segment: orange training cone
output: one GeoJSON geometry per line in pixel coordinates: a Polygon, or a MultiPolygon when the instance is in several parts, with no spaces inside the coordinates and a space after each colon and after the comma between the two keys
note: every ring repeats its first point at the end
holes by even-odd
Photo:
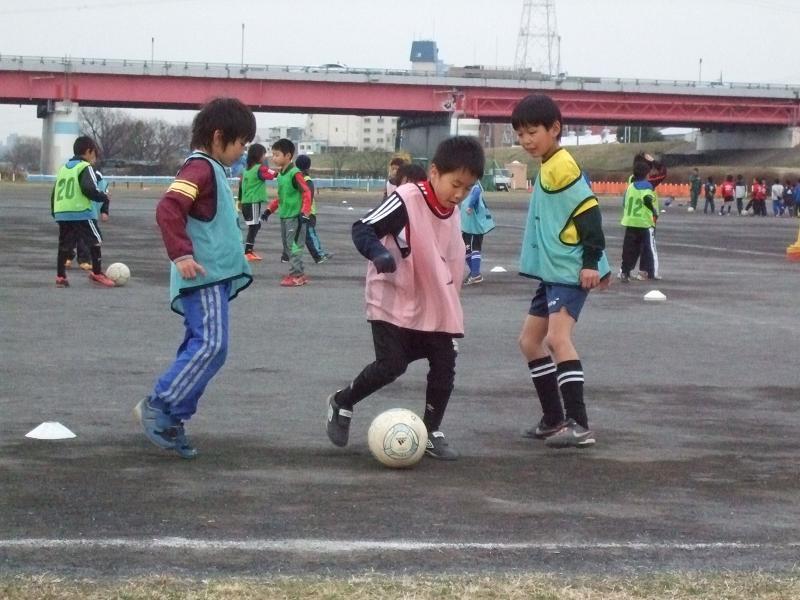
{"type": "Polygon", "coordinates": [[[798,232],[798,238],[794,243],[787,247],[786,252],[786,256],[788,260],[793,261],[800,261],[800,232],[798,232]]]}

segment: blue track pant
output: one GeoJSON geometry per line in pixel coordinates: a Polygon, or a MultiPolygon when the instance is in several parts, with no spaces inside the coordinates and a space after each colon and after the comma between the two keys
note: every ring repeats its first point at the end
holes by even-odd
{"type": "Polygon", "coordinates": [[[211,378],[216,374],[225,362],[228,346],[228,311],[230,282],[200,289],[181,297],[184,313],[185,337],[178,350],[175,361],[157,381],[151,397],[151,405],[170,415],[176,421],[187,421],[196,411],[199,400],[211,378]]]}

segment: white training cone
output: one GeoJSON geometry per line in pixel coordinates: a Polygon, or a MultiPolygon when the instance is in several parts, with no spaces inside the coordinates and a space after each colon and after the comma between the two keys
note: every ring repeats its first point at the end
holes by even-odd
{"type": "Polygon", "coordinates": [[[507,271],[504,267],[500,266],[495,266],[489,271],[492,272],[507,272],[507,271]]]}
{"type": "Polygon", "coordinates": [[[348,202],[346,200],[342,200],[342,204],[347,204],[348,202]]]}
{"type": "Polygon", "coordinates": [[[349,210],[353,210],[355,209],[351,206],[348,206],[347,209],[349,210]]]}
{"type": "Polygon", "coordinates": [[[644,300],[652,302],[662,302],[666,301],[666,295],[658,290],[652,290],[644,295],[644,300]]]}
{"type": "Polygon", "coordinates": [[[76,437],[76,434],[63,425],[57,422],[44,422],[26,434],[26,437],[34,439],[49,440],[68,439],[76,437]]]}

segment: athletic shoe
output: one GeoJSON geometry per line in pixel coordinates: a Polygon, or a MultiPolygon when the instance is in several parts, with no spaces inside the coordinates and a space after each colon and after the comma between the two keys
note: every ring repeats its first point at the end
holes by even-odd
{"type": "Polygon", "coordinates": [[[91,271],[88,276],[91,281],[105,287],[114,287],[115,283],[103,273],[96,274],[91,271]]]}
{"type": "Polygon", "coordinates": [[[346,446],[348,442],[350,425],[352,418],[352,410],[348,410],[341,407],[335,402],[335,393],[328,396],[327,435],[332,443],[337,446],[342,447],[346,446]]]}
{"type": "Polygon", "coordinates": [[[185,431],[183,422],[173,427],[169,428],[165,431],[166,435],[174,440],[174,445],[173,449],[177,452],[180,457],[186,459],[194,459],[197,455],[197,450],[191,443],[185,431]]]}
{"type": "Polygon", "coordinates": [[[245,252],[245,256],[246,260],[250,262],[257,261],[261,261],[263,257],[261,257],[254,252],[250,251],[251,252],[245,252]]]}
{"type": "Polygon", "coordinates": [[[56,287],[59,288],[64,288],[69,287],[69,282],[67,278],[67,277],[56,276],[56,287]]]}
{"type": "Polygon", "coordinates": [[[636,275],[635,279],[639,281],[645,281],[650,279],[648,275],[646,273],[640,272],[636,275]]]}
{"type": "Polygon", "coordinates": [[[90,271],[92,270],[92,266],[91,262],[80,262],[79,265],[80,269],[84,270],[85,271],[90,271]]]}
{"type": "Polygon", "coordinates": [[[318,259],[315,259],[315,263],[320,264],[330,260],[333,256],[334,255],[327,253],[324,254],[320,255],[318,259]]]}
{"type": "Polygon", "coordinates": [[[543,440],[551,436],[564,427],[565,423],[563,420],[553,425],[547,425],[543,417],[535,427],[527,430],[523,431],[522,436],[527,438],[543,440]]]}
{"type": "Polygon", "coordinates": [[[595,440],[591,431],[576,423],[573,419],[569,419],[563,425],[559,431],[551,435],[546,441],[546,446],[554,448],[567,448],[572,447],[579,448],[583,448],[591,446],[595,444],[595,440]]]}
{"type": "Polygon", "coordinates": [[[292,274],[286,276],[280,281],[280,285],[284,287],[296,287],[301,286],[306,284],[309,280],[304,274],[298,275],[290,275],[292,274]]]}
{"type": "Polygon", "coordinates": [[[181,457],[187,459],[195,458],[197,451],[191,444],[185,432],[183,423],[174,423],[168,415],[150,405],[148,398],[143,398],[134,409],[134,413],[148,440],[158,447],[168,450],[174,450],[181,457]]]}
{"type": "Polygon", "coordinates": [[[287,263],[289,262],[289,258],[287,255],[283,254],[281,256],[281,263],[287,263]]]}
{"type": "Polygon", "coordinates": [[[71,268],[72,264],[72,260],[70,259],[66,259],[65,262],[65,267],[67,268],[71,268]]]}
{"type": "Polygon", "coordinates": [[[440,431],[435,431],[430,433],[429,434],[425,454],[433,458],[441,460],[450,461],[456,460],[459,456],[457,452],[451,449],[445,438],[444,434],[440,431]]]}
{"type": "Polygon", "coordinates": [[[476,275],[469,275],[465,280],[463,284],[465,286],[467,286],[481,283],[483,282],[483,278],[481,274],[476,275]]]}
{"type": "Polygon", "coordinates": [[[617,278],[623,283],[629,283],[630,281],[630,275],[628,274],[622,273],[621,271],[617,273],[617,278]]]}

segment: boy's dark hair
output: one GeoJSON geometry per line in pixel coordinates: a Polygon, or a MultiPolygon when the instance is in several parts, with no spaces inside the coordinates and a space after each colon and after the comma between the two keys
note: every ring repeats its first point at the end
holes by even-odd
{"type": "Polygon", "coordinates": [[[427,174],[425,170],[421,165],[414,163],[405,163],[399,166],[396,176],[396,181],[401,181],[405,178],[409,182],[417,183],[427,180],[427,174]]]}
{"type": "Polygon", "coordinates": [[[294,157],[296,150],[294,143],[290,139],[282,138],[273,143],[271,150],[277,150],[285,154],[290,154],[294,157]]]}
{"type": "Polygon", "coordinates": [[[74,141],[73,148],[73,152],[74,156],[83,156],[87,152],[93,150],[98,153],[98,147],[94,140],[88,136],[80,136],[74,141]]]}
{"type": "Polygon", "coordinates": [[[633,176],[634,180],[639,181],[646,179],[651,169],[652,163],[645,155],[644,153],[639,153],[634,156],[633,163],[633,176]]]}
{"type": "Polygon", "coordinates": [[[731,182],[733,181],[733,176],[732,174],[728,174],[726,177],[726,181],[731,182]]]}
{"type": "Polygon", "coordinates": [[[561,112],[557,104],[548,96],[541,94],[531,94],[522,99],[515,107],[512,113],[511,120],[512,128],[515,130],[528,126],[536,126],[541,125],[548,129],[552,127],[556,122],[563,124],[561,112]]]}
{"type": "Polygon", "coordinates": [[[311,165],[311,159],[306,155],[300,155],[296,158],[295,163],[296,167],[302,171],[306,171],[310,169],[311,165]]]}
{"type": "Polygon", "coordinates": [[[263,158],[266,153],[266,148],[262,144],[256,143],[249,146],[247,153],[247,169],[257,164],[262,162],[263,158]]]}
{"type": "Polygon", "coordinates": [[[240,138],[249,143],[255,137],[256,127],[256,120],[250,108],[236,98],[215,98],[204,105],[194,118],[192,125],[191,149],[210,149],[214,138],[214,132],[219,129],[222,134],[221,141],[224,147],[240,138]]]}
{"type": "Polygon", "coordinates": [[[390,160],[389,166],[395,166],[395,165],[399,167],[405,165],[406,163],[405,159],[401,157],[395,157],[390,160]]]}
{"type": "Polygon", "coordinates": [[[441,175],[461,169],[464,169],[477,178],[482,178],[484,171],[485,161],[484,152],[477,138],[469,136],[455,136],[444,140],[438,146],[430,163],[435,166],[441,175]]]}

